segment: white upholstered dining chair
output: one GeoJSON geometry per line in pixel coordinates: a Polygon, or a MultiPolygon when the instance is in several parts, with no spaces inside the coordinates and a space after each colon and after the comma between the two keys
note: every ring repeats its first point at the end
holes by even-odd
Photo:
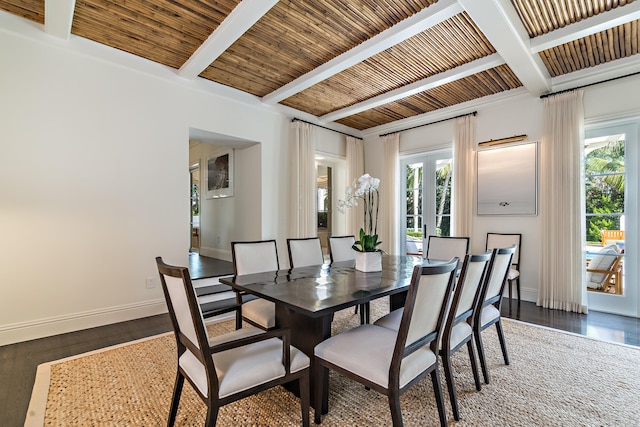
{"type": "MultiPolygon", "coordinates": [[[[242,275],[278,271],[279,267],[276,242],[275,240],[266,240],[262,241],[231,242],[234,275],[242,275]]],[[[242,319],[253,325],[266,330],[272,329],[276,326],[275,315],[275,303],[259,298],[248,301],[243,303],[241,292],[236,292],[236,301],[241,304],[242,319]]]]}
{"type": "Polygon", "coordinates": [[[482,286],[476,311],[474,312],[473,327],[474,336],[485,383],[489,384],[489,375],[481,335],[483,331],[495,324],[505,364],[509,366],[509,361],[504,334],[501,322],[501,312],[502,296],[507,280],[509,270],[516,247],[507,248],[493,249],[493,254],[488,268],[489,272],[485,279],[486,283],[482,286]]]}
{"type": "Polygon", "coordinates": [[[509,286],[508,291],[509,299],[509,303],[511,303],[512,297],[512,289],[514,282],[516,286],[518,305],[521,301],[520,274],[520,259],[522,235],[519,233],[514,233],[510,234],[506,233],[487,233],[486,244],[486,250],[509,247],[516,245],[516,251],[513,257],[511,266],[510,267],[507,280],[509,286]]]}
{"type": "Polygon", "coordinates": [[[490,273],[488,269],[492,255],[491,251],[483,254],[467,255],[461,268],[449,311],[444,325],[440,349],[451,405],[455,420],[460,420],[456,389],[451,360],[452,355],[466,344],[476,390],[481,391],[481,386],[477,366],[473,342],[473,314],[478,306],[478,302],[485,280],[486,275],[490,273]]]}
{"type": "Polygon", "coordinates": [[[207,406],[205,426],[215,427],[219,407],[281,384],[298,381],[301,398],[302,422],[304,426],[309,426],[309,374],[310,358],[290,344],[289,330],[274,330],[265,332],[255,327],[247,327],[225,334],[213,337],[207,332],[187,267],[167,266],[159,256],[156,261],[177,345],[177,371],[167,424],[170,427],[174,425],[185,378],[207,406]]]}
{"type": "Polygon", "coordinates": [[[290,267],[295,268],[303,267],[307,266],[320,265],[324,263],[324,258],[321,245],[320,238],[316,237],[310,238],[291,238],[287,239],[287,245],[289,257],[290,267]]]}
{"type": "MultiPolygon", "coordinates": [[[[356,256],[356,251],[352,248],[355,243],[355,236],[351,235],[344,236],[332,236],[328,238],[329,246],[329,251],[331,263],[335,262],[354,261],[356,256]]],[[[368,302],[355,307],[355,313],[358,313],[358,309],[360,308],[360,314],[361,324],[369,323],[370,304],[368,302]]]]}
{"type": "MultiPolygon", "coordinates": [[[[345,331],[326,340],[316,346],[314,352],[315,374],[315,408],[321,408],[322,388],[329,369],[358,382],[388,397],[393,427],[403,425],[399,396],[426,375],[430,373],[441,426],[447,426],[447,420],[438,368],[438,346],[442,327],[453,289],[458,259],[455,259],[448,263],[431,266],[415,266],[408,292],[399,329],[396,331],[375,325],[367,324],[345,331]]],[[[315,410],[315,421],[318,425],[321,421],[320,410],[315,410]]]]}
{"type": "Polygon", "coordinates": [[[330,236],[328,240],[329,244],[329,250],[330,258],[331,262],[338,262],[355,260],[355,251],[352,247],[355,243],[355,236],[351,235],[346,236],[330,236]]]}
{"type": "Polygon", "coordinates": [[[426,259],[435,260],[447,260],[456,257],[462,260],[469,251],[469,237],[446,237],[430,235],[427,241],[427,250],[424,252],[426,259]]]}
{"type": "MultiPolygon", "coordinates": [[[[481,391],[481,386],[479,378],[473,345],[473,315],[478,306],[478,302],[489,271],[489,267],[492,253],[488,252],[483,254],[471,255],[466,255],[459,271],[459,275],[452,300],[443,329],[440,350],[452,408],[455,421],[460,419],[452,367],[451,362],[451,356],[466,344],[468,351],[476,389],[481,391]]],[[[403,313],[403,308],[399,308],[379,319],[373,324],[398,331],[403,313]]]]}

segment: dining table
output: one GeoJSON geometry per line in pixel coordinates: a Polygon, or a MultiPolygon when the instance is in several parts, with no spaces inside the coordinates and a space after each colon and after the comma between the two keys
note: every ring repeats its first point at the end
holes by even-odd
{"type": "Polygon", "coordinates": [[[416,256],[396,256],[383,254],[382,259],[382,272],[362,272],[355,269],[354,261],[341,262],[253,274],[239,275],[220,279],[221,282],[230,286],[236,291],[249,293],[275,303],[276,327],[289,329],[291,344],[310,357],[312,366],[311,385],[311,403],[315,402],[314,393],[316,381],[323,381],[322,413],[328,413],[328,376],[314,379],[313,358],[315,346],[331,336],[331,325],[334,315],[338,311],[384,297],[390,297],[390,309],[394,310],[403,306],[415,266],[436,263],[416,256]]]}

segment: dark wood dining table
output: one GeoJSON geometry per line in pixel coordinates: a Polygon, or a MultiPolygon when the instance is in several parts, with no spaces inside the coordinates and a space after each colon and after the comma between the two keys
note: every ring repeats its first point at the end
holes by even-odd
{"type": "MultiPolygon", "coordinates": [[[[221,279],[222,283],[229,285],[236,290],[249,293],[276,303],[276,326],[290,329],[291,344],[309,356],[312,361],[312,374],[314,347],[331,336],[331,324],[335,312],[379,298],[389,296],[391,310],[403,306],[415,265],[430,263],[420,257],[382,255],[382,271],[365,273],[356,270],[353,261],[253,274],[235,276],[221,279]]],[[[328,409],[328,379],[323,377],[324,386],[322,413],[326,413],[328,409]]],[[[312,375],[311,381],[312,403],[315,380],[312,375]]]]}

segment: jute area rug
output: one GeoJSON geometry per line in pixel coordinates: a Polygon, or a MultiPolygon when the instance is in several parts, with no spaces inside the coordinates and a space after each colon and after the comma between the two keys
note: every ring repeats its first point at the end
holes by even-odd
{"type": "MultiPolygon", "coordinates": [[[[462,420],[454,422],[441,369],[441,375],[449,424],[460,426],[640,426],[640,349],[597,341],[504,319],[504,326],[511,364],[507,367],[503,363],[494,327],[483,333],[492,382],[479,392],[475,390],[465,348],[454,355],[454,368],[462,420]]],[[[175,376],[176,355],[174,335],[163,335],[40,366],[26,422],[27,426],[165,426],[175,376]]],[[[329,413],[323,417],[323,426],[389,426],[391,422],[386,397],[333,373],[330,377],[329,413]]],[[[301,424],[299,400],[282,388],[277,388],[223,407],[219,412],[218,426],[296,426],[301,424]]],[[[428,426],[439,425],[431,382],[428,376],[401,397],[404,424],[408,426],[428,426]]],[[[177,418],[176,426],[203,426],[205,406],[186,382],[177,418]]],[[[359,325],[359,317],[350,309],[335,314],[334,333],[359,325]]],[[[226,321],[207,326],[212,335],[232,330],[234,322],[226,321]]],[[[372,320],[389,310],[385,300],[372,303],[372,320]]]]}

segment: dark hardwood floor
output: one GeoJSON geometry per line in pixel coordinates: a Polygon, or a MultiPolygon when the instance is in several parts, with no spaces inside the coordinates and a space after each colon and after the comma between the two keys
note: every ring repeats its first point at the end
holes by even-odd
{"type": "Polygon", "coordinates": [[[230,262],[218,259],[202,256],[192,251],[189,255],[189,272],[192,279],[196,279],[203,278],[226,275],[232,275],[234,271],[233,268],[233,264],[230,262]]]}
{"type": "MultiPolygon", "coordinates": [[[[39,364],[133,340],[171,331],[171,323],[167,314],[155,316],[64,334],[4,346],[0,346],[0,426],[6,427],[23,426],[35,377],[36,369],[39,364]]],[[[522,302],[519,308],[514,300],[510,314],[508,299],[503,302],[503,316],[531,323],[571,332],[599,339],[640,347],[640,319],[591,311],[588,315],[584,315],[540,308],[529,302],[522,302]]],[[[196,278],[233,274],[231,263],[196,255],[190,255],[191,275],[196,278]]]]}

